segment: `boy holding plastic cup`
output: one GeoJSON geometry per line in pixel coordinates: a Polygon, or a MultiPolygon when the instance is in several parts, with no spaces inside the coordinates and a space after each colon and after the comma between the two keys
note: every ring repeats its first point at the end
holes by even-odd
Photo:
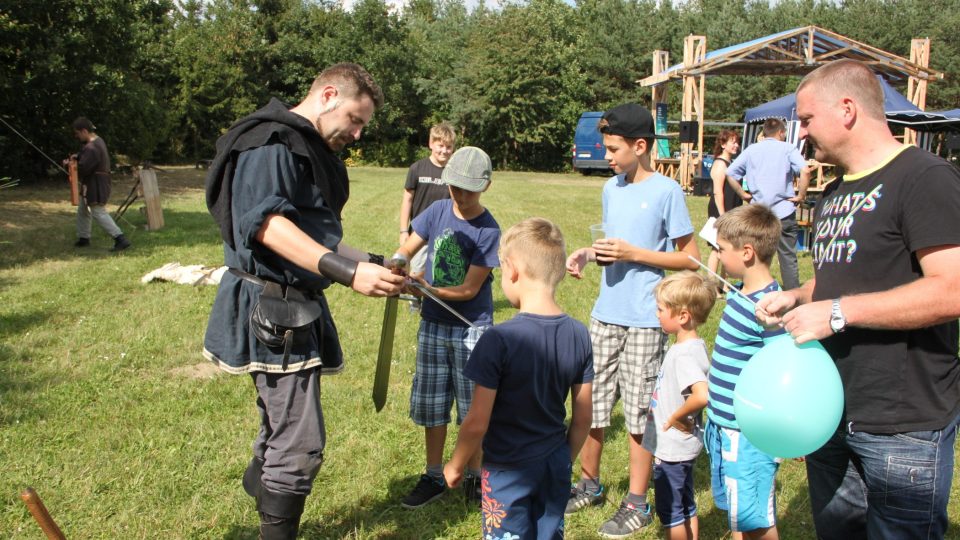
{"type": "Polygon", "coordinates": [[[593,420],[590,433],[580,455],[581,479],[572,489],[566,512],[570,514],[589,505],[602,504],[605,494],[600,479],[600,465],[605,428],[610,425],[611,412],[619,396],[623,396],[625,424],[629,433],[630,456],[629,487],[618,510],[600,529],[599,535],[618,538],[632,533],[651,522],[650,507],[646,502],[647,481],[652,463],[648,453],[644,455],[641,445],[653,388],[662,360],[667,338],[660,327],[653,290],[666,270],[696,269],[698,265],[688,257],[700,258],[682,190],[675,181],[654,171],[650,153],[655,137],[652,114],[638,104],[624,104],[605,112],[597,128],[603,133],[607,160],[617,174],[605,183],[602,194],[602,221],[605,234],[590,246],[578,249],[567,258],[567,272],[579,280],[587,262],[605,263],[599,296],[592,312],[590,329],[596,373],[593,398],[593,420]]]}

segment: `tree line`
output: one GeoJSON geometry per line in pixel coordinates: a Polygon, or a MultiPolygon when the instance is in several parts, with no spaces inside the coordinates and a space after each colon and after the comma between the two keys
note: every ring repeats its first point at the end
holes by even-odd
{"type": "MultiPolygon", "coordinates": [[[[58,159],[77,147],[68,125],[78,115],[90,117],[120,162],[191,162],[213,156],[215,139],[235,120],[265,104],[271,96],[297,104],[320,69],[346,60],[364,65],[380,83],[388,100],[348,156],[353,163],[404,166],[422,154],[430,125],[444,119],[457,126],[461,144],[479,145],[489,152],[498,168],[556,170],[568,166],[573,130],[580,113],[634,100],[649,105],[650,91],[635,83],[650,74],[653,50],[670,50],[671,63],[681,62],[685,35],[706,35],[709,51],[810,23],[908,58],[912,37],[932,38],[931,67],[948,73],[945,80],[928,85],[928,110],[960,107],[960,8],[960,0],[781,0],[772,4],[764,0],[578,0],[574,6],[559,0],[533,0],[471,5],[462,0],[410,0],[400,8],[381,0],[359,0],[348,9],[333,0],[0,0],[0,117],[46,153],[58,159]]],[[[746,109],[794,90],[796,77],[717,76],[707,79],[707,119],[737,121],[746,109]]],[[[4,125],[0,125],[0,176],[42,177],[52,164],[4,125]]],[[[669,90],[671,119],[679,118],[682,89],[676,84],[669,90]]]]}

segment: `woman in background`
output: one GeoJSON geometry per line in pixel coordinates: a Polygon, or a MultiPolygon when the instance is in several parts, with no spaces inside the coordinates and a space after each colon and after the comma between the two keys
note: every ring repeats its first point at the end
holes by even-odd
{"type": "MultiPolygon", "coordinates": [[[[739,150],[739,136],[736,131],[723,129],[717,137],[713,152],[715,159],[711,168],[710,173],[713,184],[712,195],[709,200],[708,207],[708,217],[716,218],[728,211],[741,205],[743,201],[737,194],[733,187],[728,184],[726,177],[726,171],[734,156],[739,150]]],[[[710,270],[716,272],[720,263],[716,249],[712,249],[708,259],[708,266],[710,270]]]]}

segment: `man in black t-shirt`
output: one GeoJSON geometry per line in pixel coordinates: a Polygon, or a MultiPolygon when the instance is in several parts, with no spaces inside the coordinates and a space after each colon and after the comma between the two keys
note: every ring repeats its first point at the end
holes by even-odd
{"type": "MultiPolygon", "coordinates": [[[[443,122],[433,126],[430,131],[429,146],[431,152],[429,156],[414,163],[408,170],[400,211],[399,245],[403,246],[409,235],[411,221],[433,203],[450,197],[448,186],[441,179],[441,174],[455,148],[455,132],[449,124],[443,122]]],[[[410,260],[410,273],[421,275],[425,270],[428,250],[425,246],[410,260]]]]}
{"type": "Polygon", "coordinates": [[[946,528],[960,400],[960,366],[957,355],[960,294],[960,173],[945,161],[920,149],[903,145],[891,135],[884,116],[882,92],[873,72],[863,63],[842,59],[811,72],[798,86],[796,111],[801,122],[801,136],[814,145],[818,161],[834,163],[846,172],[827,187],[815,211],[813,250],[815,277],[799,288],[766,296],[758,303],[757,317],[766,324],[781,323],[800,342],[818,338],[834,359],[844,385],[845,408],[842,422],[832,439],[806,459],[812,510],[818,536],[825,539],[890,538],[943,538],[946,528]]]}

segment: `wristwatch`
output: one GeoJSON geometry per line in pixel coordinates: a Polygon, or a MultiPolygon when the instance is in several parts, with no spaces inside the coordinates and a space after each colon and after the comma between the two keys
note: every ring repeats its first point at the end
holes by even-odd
{"type": "Polygon", "coordinates": [[[830,320],[830,327],[834,333],[839,333],[845,331],[846,321],[840,307],[840,299],[838,298],[832,300],[832,306],[830,320]]]}

